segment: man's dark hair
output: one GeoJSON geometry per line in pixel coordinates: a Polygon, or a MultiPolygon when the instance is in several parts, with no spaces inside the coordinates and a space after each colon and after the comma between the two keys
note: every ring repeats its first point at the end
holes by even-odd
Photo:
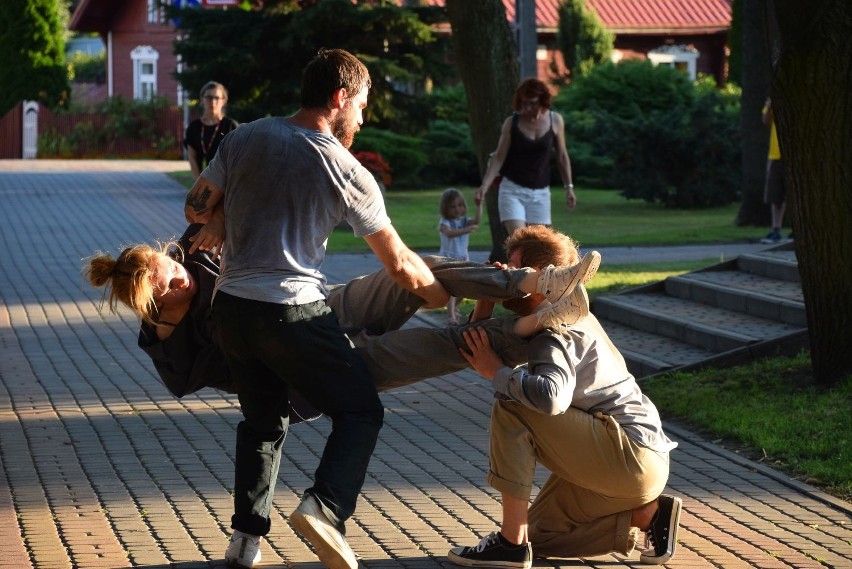
{"type": "Polygon", "coordinates": [[[308,109],[325,107],[334,92],[341,88],[345,89],[349,95],[355,97],[365,86],[370,87],[370,76],[366,66],[352,54],[342,49],[329,49],[323,48],[306,67],[303,72],[301,91],[301,107],[308,109]]]}

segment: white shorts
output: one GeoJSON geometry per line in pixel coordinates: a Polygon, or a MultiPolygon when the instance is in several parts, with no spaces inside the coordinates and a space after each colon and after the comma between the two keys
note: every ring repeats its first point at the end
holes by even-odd
{"type": "Polygon", "coordinates": [[[531,189],[518,185],[504,176],[499,187],[498,207],[501,222],[513,220],[523,221],[527,224],[551,225],[551,195],[549,187],[531,189]]]}

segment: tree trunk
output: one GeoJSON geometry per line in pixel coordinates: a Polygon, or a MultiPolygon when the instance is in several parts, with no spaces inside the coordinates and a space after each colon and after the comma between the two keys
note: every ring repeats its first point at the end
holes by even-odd
{"type": "Polygon", "coordinates": [[[795,244],[806,307],[815,382],[829,385],[852,373],[852,328],[848,321],[852,311],[852,261],[852,119],[852,4],[847,0],[775,0],[780,56],[773,66],[772,96],[787,187],[787,202],[792,204],[795,244]]]}
{"type": "Polygon", "coordinates": [[[770,206],[764,203],[764,189],[768,148],[769,128],[762,123],[761,110],[770,89],[770,72],[769,47],[767,43],[767,13],[765,0],[742,0],[739,12],[741,18],[739,28],[742,32],[742,48],[740,52],[742,76],[735,78],[742,87],[741,105],[742,163],[742,202],[735,222],[737,226],[756,225],[766,227],[770,225],[770,206]]]}
{"type": "MultiPolygon", "coordinates": [[[[515,47],[506,17],[505,9],[501,0],[447,0],[446,7],[451,26],[455,57],[461,78],[466,89],[470,129],[480,171],[484,175],[489,155],[496,150],[502,122],[512,111],[512,96],[518,83],[518,66],[515,47]]],[[[504,243],[507,235],[499,219],[496,207],[498,193],[495,188],[486,194],[486,202],[492,239],[491,261],[505,261],[504,243]]]]}

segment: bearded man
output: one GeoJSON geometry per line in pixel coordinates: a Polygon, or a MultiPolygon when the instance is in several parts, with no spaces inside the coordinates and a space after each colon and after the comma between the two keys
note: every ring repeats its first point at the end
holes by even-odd
{"type": "Polygon", "coordinates": [[[216,155],[187,195],[185,210],[187,221],[207,224],[194,238],[190,253],[197,249],[222,252],[221,275],[217,281],[213,305],[215,333],[237,388],[244,420],[238,425],[235,468],[233,535],[225,557],[232,564],[250,568],[260,561],[260,541],[270,530],[270,513],[283,444],[288,428],[289,393],[296,392],[333,422],[312,486],[289,519],[313,546],[322,562],[331,569],[357,567],[357,559],[343,537],[345,520],[353,514],[383,419],[383,407],[365,364],[352,348],[327,302],[326,279],[320,270],[329,234],[345,218],[356,236],[363,237],[397,283],[433,307],[444,306],[450,297],[422,260],[403,243],[387,215],[382,196],[374,178],[347,150],[359,130],[370,87],[369,73],[364,64],[345,50],[324,49],[309,63],[303,72],[300,109],[290,117],[267,117],[239,127],[223,140],[216,155]]]}

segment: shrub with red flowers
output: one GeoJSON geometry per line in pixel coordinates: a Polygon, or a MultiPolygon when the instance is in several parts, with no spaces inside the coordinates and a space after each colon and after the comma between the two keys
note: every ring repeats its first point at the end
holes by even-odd
{"type": "Polygon", "coordinates": [[[368,170],[384,183],[386,186],[391,184],[392,178],[390,173],[391,169],[388,163],[385,161],[380,153],[365,151],[358,151],[353,153],[357,160],[368,170]]]}

